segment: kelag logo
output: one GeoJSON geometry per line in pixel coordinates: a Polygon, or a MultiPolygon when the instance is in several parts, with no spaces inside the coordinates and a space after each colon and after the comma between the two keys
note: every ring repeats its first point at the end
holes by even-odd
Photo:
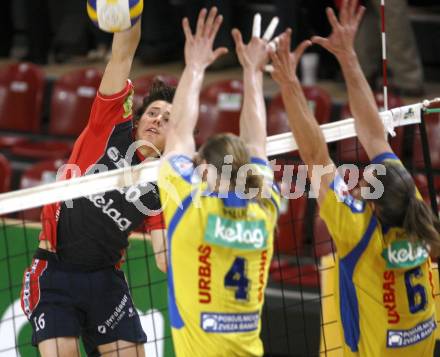
{"type": "Polygon", "coordinates": [[[267,240],[268,234],[263,220],[250,221],[240,220],[232,220],[211,214],[208,218],[207,226],[205,234],[205,241],[213,244],[231,248],[247,250],[265,249],[267,246],[267,240]]]}
{"type": "Polygon", "coordinates": [[[423,245],[410,242],[406,240],[400,240],[390,243],[388,247],[384,249],[382,253],[382,257],[386,260],[387,266],[386,264],[387,269],[396,269],[403,268],[407,269],[415,267],[420,265],[428,259],[429,255],[428,251],[423,245]]]}

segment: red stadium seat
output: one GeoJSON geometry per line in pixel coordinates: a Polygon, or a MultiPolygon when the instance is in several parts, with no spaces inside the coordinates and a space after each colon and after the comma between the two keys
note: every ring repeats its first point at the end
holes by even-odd
{"type": "MultiPolygon", "coordinates": [[[[271,264],[270,269],[270,276],[272,280],[294,285],[303,284],[302,280],[303,274],[307,274],[309,267],[305,267],[300,262],[301,257],[304,255],[303,250],[305,236],[306,218],[306,212],[308,200],[307,195],[305,194],[296,199],[284,200],[281,206],[281,210],[280,215],[275,233],[275,241],[274,246],[276,255],[271,264]]],[[[290,190],[291,193],[295,192],[295,184],[292,184],[290,190]]],[[[289,193],[283,191],[286,190],[282,188],[283,196],[289,193]]]]}
{"type": "Polygon", "coordinates": [[[232,133],[238,135],[239,133],[239,121],[242,105],[243,89],[243,85],[242,81],[236,80],[223,80],[225,81],[216,82],[209,85],[202,90],[200,98],[200,113],[196,129],[197,133],[195,138],[197,146],[202,145],[207,139],[216,134],[226,132],[232,133]]]}
{"type": "MultiPolygon", "coordinates": [[[[324,124],[329,122],[331,113],[331,96],[323,89],[318,87],[312,86],[310,87],[303,87],[303,90],[311,110],[320,124],[324,124]]],[[[270,102],[268,110],[268,136],[279,134],[291,131],[288,122],[287,116],[282,99],[281,94],[277,94],[270,102]]]]}
{"type": "Polygon", "coordinates": [[[21,145],[30,141],[26,138],[21,136],[17,136],[12,134],[3,134],[0,138],[0,148],[9,148],[21,145]]]}
{"type": "MultiPolygon", "coordinates": [[[[297,256],[301,254],[304,241],[305,231],[305,221],[307,201],[307,196],[304,195],[296,199],[291,199],[283,201],[283,209],[280,215],[275,237],[276,239],[274,247],[278,253],[293,256],[297,256]]],[[[293,184],[291,192],[294,192],[294,186],[293,184]]]]}
{"type": "Polygon", "coordinates": [[[73,148],[73,142],[55,141],[43,141],[39,142],[29,142],[19,146],[14,146],[10,151],[16,155],[24,157],[28,157],[39,160],[60,159],[65,158],[69,155],[73,148]]]}
{"type": "MultiPolygon", "coordinates": [[[[272,279],[276,281],[282,281],[285,283],[292,285],[300,285],[310,287],[319,287],[320,283],[319,265],[318,267],[319,258],[328,254],[335,252],[335,246],[324,222],[318,215],[314,217],[313,228],[313,235],[314,239],[312,252],[313,260],[315,262],[307,262],[302,263],[299,259],[294,260],[290,259],[274,259],[270,270],[272,279]]],[[[305,228],[302,233],[304,238],[305,232],[305,228]]]]}
{"type": "Polygon", "coordinates": [[[303,245],[304,227],[304,223],[307,199],[305,196],[300,197],[297,199],[288,199],[296,190],[295,186],[297,178],[296,177],[298,166],[291,161],[278,158],[275,165],[279,165],[281,169],[274,172],[274,178],[280,188],[282,195],[280,213],[277,226],[275,233],[275,241],[274,245],[275,249],[278,253],[294,256],[300,254],[303,245]],[[290,166],[290,170],[285,170],[287,166],[290,166]],[[290,187],[288,180],[291,179],[290,187]]]}
{"type": "Polygon", "coordinates": [[[44,86],[44,73],[38,66],[28,63],[22,63],[18,64],[11,64],[5,67],[0,70],[0,130],[10,130],[37,133],[40,129],[40,125],[42,110],[42,102],[44,86]]]}
{"type": "MultiPolygon", "coordinates": [[[[370,161],[365,151],[356,137],[339,141],[337,145],[338,151],[338,158],[341,162],[350,163],[360,162],[361,163],[369,163],[370,161]]],[[[397,156],[401,157],[403,148],[404,130],[402,126],[395,129],[397,137],[391,138],[390,142],[393,149],[397,156]]],[[[389,94],[389,108],[396,108],[404,105],[401,99],[395,95],[389,94]]],[[[384,98],[382,93],[375,93],[375,99],[380,111],[384,111],[384,98]]],[[[342,108],[341,119],[344,119],[352,117],[348,103],[342,108]]]]}
{"type": "Polygon", "coordinates": [[[270,102],[268,107],[267,120],[267,135],[270,136],[284,133],[291,132],[290,125],[289,127],[287,114],[285,110],[284,104],[282,99],[281,94],[277,94],[270,102]]]}
{"type": "Polygon", "coordinates": [[[143,98],[149,93],[150,88],[152,84],[155,80],[159,80],[170,86],[176,87],[178,83],[178,79],[172,75],[166,74],[148,74],[141,77],[136,78],[133,82],[135,93],[133,99],[133,107],[135,111],[141,107],[143,102],[143,98]]]}
{"type": "Polygon", "coordinates": [[[308,86],[302,87],[309,106],[318,122],[322,124],[328,123],[330,121],[331,111],[332,105],[331,98],[328,92],[322,88],[314,86],[308,86]]]}
{"type": "MultiPolygon", "coordinates": [[[[86,125],[89,117],[90,111],[102,78],[102,72],[92,68],[76,70],[68,73],[59,78],[55,83],[51,103],[51,111],[49,127],[49,134],[58,136],[75,137],[79,135],[86,125]]],[[[71,143],[57,140],[57,141],[34,142],[18,146],[13,148],[12,152],[17,155],[38,159],[51,158],[63,158],[68,156],[72,147],[71,143]]]]}
{"type": "MultiPolygon", "coordinates": [[[[39,133],[42,113],[42,101],[44,89],[44,73],[38,66],[28,63],[21,63],[7,65],[0,70],[0,130],[6,130],[33,133],[39,133]]],[[[25,138],[11,134],[4,134],[0,139],[0,147],[11,147],[15,145],[22,144],[28,140],[25,138]]]]}
{"type": "Polygon", "coordinates": [[[102,72],[96,69],[90,68],[85,69],[81,69],[70,72],[64,75],[56,81],[52,97],[51,108],[51,117],[49,129],[49,133],[53,135],[71,136],[75,136],[79,135],[87,124],[93,102],[102,78],[102,72]]]}
{"type": "Polygon", "coordinates": [[[4,155],[0,154],[0,193],[8,192],[10,189],[12,172],[11,167],[9,162],[4,155]]]}
{"type": "Polygon", "coordinates": [[[295,285],[300,285],[310,287],[320,287],[320,278],[318,262],[319,262],[319,258],[328,254],[335,253],[335,247],[331,237],[328,231],[325,223],[319,216],[315,216],[313,228],[313,234],[314,238],[312,255],[316,263],[309,263],[297,265],[289,265],[281,266],[282,273],[284,277],[285,282],[295,285]]]}
{"type": "MultiPolygon", "coordinates": [[[[59,160],[50,160],[39,162],[33,165],[24,171],[21,177],[20,182],[20,189],[28,188],[36,186],[43,184],[54,182],[56,178],[57,172],[60,167],[66,163],[64,160],[57,159],[59,160]]],[[[36,208],[23,211],[18,214],[21,219],[36,221],[40,220],[41,208],[36,208]]]]}
{"type": "MultiPolygon", "coordinates": [[[[425,123],[429,146],[429,150],[430,154],[432,167],[435,169],[440,169],[440,114],[432,114],[430,115],[424,115],[424,119],[425,123]]],[[[414,133],[413,152],[413,166],[418,169],[424,168],[425,166],[423,155],[423,149],[420,134],[418,126],[414,133]]],[[[440,106],[438,103],[437,106],[440,106]]]]}

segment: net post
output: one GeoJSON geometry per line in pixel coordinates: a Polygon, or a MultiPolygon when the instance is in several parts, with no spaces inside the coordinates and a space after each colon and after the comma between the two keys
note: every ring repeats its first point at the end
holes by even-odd
{"type": "MultiPolygon", "coordinates": [[[[425,118],[424,114],[431,114],[422,108],[421,121],[419,127],[421,138],[423,154],[426,174],[427,178],[429,194],[432,209],[434,214],[438,217],[438,207],[437,203],[435,190],[432,170],[432,166],[429,148],[429,143],[427,135],[426,127],[425,122],[425,118]]],[[[440,350],[440,344],[438,339],[435,343],[435,348],[434,355],[437,355],[437,351],[440,350]]],[[[440,257],[436,258],[437,267],[440,267],[440,257]]],[[[440,280],[440,275],[438,277],[440,280]]]]}
{"type": "Polygon", "coordinates": [[[387,61],[386,40],[386,28],[385,5],[385,0],[381,0],[380,14],[381,16],[381,35],[382,57],[382,62],[383,82],[383,86],[384,104],[385,110],[388,110],[388,73],[387,69],[388,65],[387,61]]]}
{"type": "MultiPolygon", "coordinates": [[[[422,109],[421,117],[421,121],[419,125],[423,154],[425,169],[428,185],[429,195],[431,203],[431,208],[436,216],[438,216],[438,207],[437,203],[433,177],[432,170],[432,166],[430,154],[429,149],[429,145],[426,128],[425,121],[424,112],[422,109]]],[[[440,256],[437,259],[437,266],[440,267],[440,256]]]]}
{"type": "Polygon", "coordinates": [[[435,190],[432,170],[432,166],[429,148],[429,144],[428,139],[425,122],[424,112],[422,109],[421,117],[421,121],[419,125],[423,154],[425,169],[428,185],[429,194],[431,202],[431,207],[435,215],[438,215],[438,207],[436,199],[436,195],[435,190]]]}

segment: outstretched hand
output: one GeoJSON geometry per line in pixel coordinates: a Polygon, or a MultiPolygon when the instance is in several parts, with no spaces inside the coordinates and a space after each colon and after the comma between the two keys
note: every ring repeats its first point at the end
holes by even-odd
{"type": "Polygon", "coordinates": [[[328,38],[325,38],[317,36],[312,37],[312,42],[321,46],[333,54],[338,58],[347,54],[354,54],[354,41],[356,33],[366,8],[362,6],[358,7],[358,0],[343,0],[343,1],[338,20],[334,12],[330,7],[326,9],[328,19],[332,28],[332,32],[328,38]]]}
{"type": "Polygon", "coordinates": [[[185,47],[184,51],[185,55],[185,62],[187,66],[192,66],[200,70],[204,70],[218,58],[228,52],[227,48],[221,47],[214,50],[213,45],[214,41],[223,19],[222,15],[217,15],[217,7],[212,7],[208,13],[206,9],[202,9],[199,14],[195,34],[193,35],[190,27],[188,18],[183,18],[182,25],[185,36],[185,47]]]}
{"type": "Polygon", "coordinates": [[[244,44],[243,41],[241,32],[237,29],[232,29],[232,35],[235,42],[237,55],[241,65],[245,69],[249,69],[255,71],[263,71],[264,67],[268,62],[269,58],[269,48],[268,43],[272,37],[278,23],[278,18],[274,17],[262,38],[260,36],[261,16],[257,13],[254,18],[253,31],[252,38],[248,44],[244,44]]]}
{"type": "Polygon", "coordinates": [[[303,41],[291,54],[290,52],[291,36],[292,30],[288,28],[283,34],[279,36],[278,45],[276,51],[271,51],[270,56],[272,61],[273,69],[271,72],[272,77],[280,86],[298,81],[297,75],[296,73],[300,58],[308,47],[312,45],[312,42],[308,40],[303,41]]]}

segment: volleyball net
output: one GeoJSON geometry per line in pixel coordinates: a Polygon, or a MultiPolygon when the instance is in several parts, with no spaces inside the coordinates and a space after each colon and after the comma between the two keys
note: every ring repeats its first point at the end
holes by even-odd
{"type": "MultiPolygon", "coordinates": [[[[338,328],[338,318],[332,306],[334,302],[333,279],[335,249],[325,225],[319,217],[316,202],[306,190],[299,195],[296,186],[300,163],[295,141],[290,132],[269,137],[267,141],[267,153],[272,164],[281,165],[274,178],[281,183],[283,199],[276,233],[274,258],[271,264],[262,321],[262,337],[266,356],[341,356],[341,339],[338,328]]],[[[125,188],[157,180],[158,160],[135,166],[43,184],[0,195],[0,356],[38,356],[37,349],[31,346],[31,327],[20,306],[20,294],[24,271],[30,264],[38,243],[38,236],[41,229],[39,214],[43,205],[125,188]]],[[[440,195],[440,130],[439,101],[426,102],[395,108],[381,113],[381,117],[388,132],[393,149],[411,172],[424,199],[437,213],[440,195]]],[[[141,229],[132,234],[123,267],[135,305],[148,338],[145,348],[146,356],[174,356],[167,306],[167,276],[157,268],[154,253],[149,235],[141,229]]],[[[357,139],[353,118],[320,125],[336,165],[353,164],[361,170],[370,163],[357,139]]],[[[65,163],[61,161],[41,171],[39,176],[54,180],[65,163]]],[[[436,270],[435,280],[438,288],[438,275],[436,270]]]]}

